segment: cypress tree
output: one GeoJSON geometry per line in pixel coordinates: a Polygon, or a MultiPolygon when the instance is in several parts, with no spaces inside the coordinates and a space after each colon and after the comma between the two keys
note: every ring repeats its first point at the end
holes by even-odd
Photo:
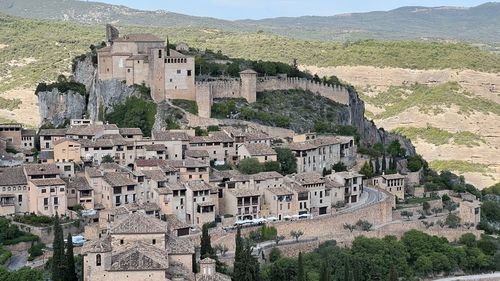
{"type": "Polygon", "coordinates": [[[319,281],[329,281],[331,280],[330,273],[330,268],[327,262],[323,262],[321,266],[320,272],[320,276],[319,281]]]}
{"type": "Polygon", "coordinates": [[[52,275],[52,281],[65,281],[65,264],[64,259],[65,261],[64,250],[64,244],[63,231],[60,223],[58,214],[56,213],[54,220],[54,235],[53,246],[52,269],[51,267],[52,275]]]}
{"type": "Polygon", "coordinates": [[[78,281],[78,280],[75,269],[75,263],[73,247],[72,238],[72,236],[69,232],[68,234],[66,248],[66,276],[65,281],[78,281]]]}
{"type": "Polygon", "coordinates": [[[202,228],[201,246],[200,253],[202,259],[204,258],[211,257],[211,258],[214,256],[214,252],[212,247],[211,244],[211,240],[208,231],[208,225],[206,224],[204,224],[202,228]]]}
{"type": "Polygon", "coordinates": [[[381,173],[380,168],[380,159],[377,157],[375,161],[375,172],[377,175],[381,173]]]}
{"type": "Polygon", "coordinates": [[[298,261],[298,268],[297,277],[297,281],[306,281],[303,262],[303,257],[301,252],[299,252],[298,261]]]}
{"type": "Polygon", "coordinates": [[[382,171],[384,171],[384,173],[387,169],[386,157],[385,152],[382,159],[382,171]]]}
{"type": "Polygon", "coordinates": [[[170,57],[170,47],[169,38],[167,37],[166,52],[168,57],[169,55],[170,57]]]}
{"type": "Polygon", "coordinates": [[[235,240],[236,244],[235,256],[234,269],[232,279],[234,281],[260,281],[259,264],[256,258],[252,256],[252,248],[250,244],[245,242],[241,236],[240,228],[238,228],[235,240]]]}

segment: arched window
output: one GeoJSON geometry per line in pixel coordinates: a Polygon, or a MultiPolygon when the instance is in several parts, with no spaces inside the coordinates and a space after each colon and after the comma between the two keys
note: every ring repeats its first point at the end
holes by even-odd
{"type": "Polygon", "coordinates": [[[96,266],[101,266],[101,256],[102,255],[98,254],[96,256],[96,266]]]}

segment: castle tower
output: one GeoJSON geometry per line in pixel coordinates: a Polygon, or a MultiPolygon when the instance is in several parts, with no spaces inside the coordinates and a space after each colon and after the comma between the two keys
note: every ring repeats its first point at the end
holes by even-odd
{"type": "Polygon", "coordinates": [[[257,76],[257,72],[251,69],[248,69],[240,72],[241,84],[241,96],[246,99],[249,103],[253,103],[256,102],[256,98],[257,76]]]}
{"type": "Polygon", "coordinates": [[[165,60],[166,52],[165,48],[151,48],[149,58],[150,61],[149,77],[151,92],[152,99],[156,102],[160,102],[166,99],[165,86],[165,60]]]}

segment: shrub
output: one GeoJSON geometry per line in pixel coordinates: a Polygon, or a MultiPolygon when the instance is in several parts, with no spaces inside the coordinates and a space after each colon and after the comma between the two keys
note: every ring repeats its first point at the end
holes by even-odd
{"type": "Polygon", "coordinates": [[[187,100],[179,99],[174,99],[173,101],[172,99],[172,104],[181,108],[192,114],[197,115],[198,113],[198,106],[196,102],[196,101],[187,100]]]}
{"type": "Polygon", "coordinates": [[[141,129],[145,136],[151,136],[151,131],[153,127],[155,121],[155,117],[157,110],[156,103],[135,97],[130,97],[123,103],[115,106],[113,112],[107,114],[106,119],[111,123],[113,123],[122,128],[127,127],[132,127],[141,129]]]}

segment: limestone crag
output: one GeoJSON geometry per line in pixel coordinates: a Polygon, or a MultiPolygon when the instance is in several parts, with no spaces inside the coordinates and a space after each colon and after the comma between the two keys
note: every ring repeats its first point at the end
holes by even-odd
{"type": "Polygon", "coordinates": [[[94,79],[94,83],[90,91],[89,96],[87,107],[87,113],[89,118],[93,120],[99,120],[102,114],[106,114],[112,112],[115,105],[125,102],[128,97],[134,96],[138,96],[141,94],[133,87],[129,87],[121,81],[116,80],[96,81],[94,79]]]}
{"type": "Polygon", "coordinates": [[[365,106],[363,101],[359,97],[358,93],[353,88],[349,88],[349,105],[351,116],[351,125],[357,128],[360,135],[360,140],[363,145],[372,145],[379,142],[387,144],[397,139],[405,149],[409,155],[416,155],[416,149],[409,139],[397,134],[385,131],[383,128],[377,128],[374,122],[366,119],[364,115],[365,111],[365,106]]]}
{"type": "Polygon", "coordinates": [[[71,90],[65,93],[60,93],[56,88],[51,91],[39,92],[38,95],[40,116],[41,124],[45,124],[50,123],[56,127],[63,125],[67,120],[81,118],[85,114],[86,104],[85,97],[79,93],[72,91],[71,90]]]}

